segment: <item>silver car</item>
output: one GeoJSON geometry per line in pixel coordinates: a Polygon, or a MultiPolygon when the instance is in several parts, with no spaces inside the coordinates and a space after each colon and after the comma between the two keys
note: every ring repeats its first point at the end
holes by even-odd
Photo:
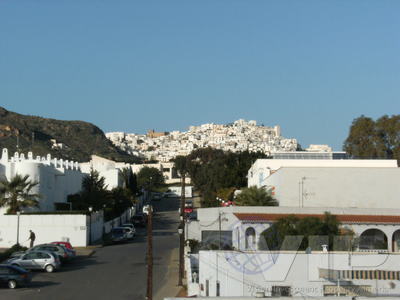
{"type": "Polygon", "coordinates": [[[20,256],[14,257],[8,260],[7,264],[13,265],[21,267],[25,269],[29,269],[34,270],[34,269],[43,270],[50,273],[55,271],[55,270],[60,268],[61,264],[59,259],[57,255],[48,251],[39,251],[29,252],[20,256]]]}

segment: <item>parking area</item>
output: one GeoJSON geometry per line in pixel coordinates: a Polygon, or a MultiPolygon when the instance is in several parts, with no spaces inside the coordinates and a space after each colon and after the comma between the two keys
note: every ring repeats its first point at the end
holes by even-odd
{"type": "MultiPolygon", "coordinates": [[[[5,286],[0,288],[0,299],[11,300],[18,299],[63,299],[139,299],[145,299],[146,287],[146,228],[137,228],[137,236],[130,241],[97,248],[93,254],[89,252],[83,253],[87,249],[78,249],[78,256],[72,261],[63,265],[60,270],[53,273],[48,273],[41,271],[33,271],[34,275],[32,282],[29,286],[10,290],[5,286]]],[[[154,294],[165,285],[168,272],[171,268],[171,264],[177,267],[177,261],[170,259],[172,251],[176,250],[178,243],[177,227],[179,219],[177,213],[179,199],[170,198],[161,200],[154,204],[157,212],[153,222],[154,290],[154,294]]]]}

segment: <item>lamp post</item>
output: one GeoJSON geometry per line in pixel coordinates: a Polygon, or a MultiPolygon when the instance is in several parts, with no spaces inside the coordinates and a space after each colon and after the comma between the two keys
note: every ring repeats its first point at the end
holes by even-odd
{"type": "Polygon", "coordinates": [[[179,259],[179,277],[178,286],[183,286],[183,282],[184,266],[184,260],[183,256],[184,246],[184,227],[183,229],[184,224],[183,220],[183,216],[181,216],[181,223],[178,229],[180,243],[179,244],[179,254],[180,252],[179,259]]]}
{"type": "Polygon", "coordinates": [[[91,244],[92,240],[91,238],[92,234],[92,227],[91,229],[92,221],[91,216],[93,209],[94,208],[90,206],[88,209],[89,211],[89,219],[90,217],[89,226],[89,245],[91,244]]]}
{"type": "Polygon", "coordinates": [[[148,244],[147,249],[147,294],[146,298],[147,300],[151,300],[153,299],[152,295],[153,291],[153,255],[152,224],[152,218],[153,210],[151,206],[150,207],[148,213],[147,236],[147,240],[148,244]]]}
{"type": "Polygon", "coordinates": [[[17,211],[17,245],[19,245],[19,233],[20,217],[20,211],[17,211]]]}

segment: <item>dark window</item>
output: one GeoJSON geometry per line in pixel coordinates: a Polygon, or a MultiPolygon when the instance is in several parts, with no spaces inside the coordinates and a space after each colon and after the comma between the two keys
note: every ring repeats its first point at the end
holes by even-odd
{"type": "Polygon", "coordinates": [[[206,295],[208,298],[209,294],[209,280],[206,280],[206,295]]]}
{"type": "Polygon", "coordinates": [[[216,296],[220,296],[220,283],[218,280],[216,283],[216,296]]]}
{"type": "Polygon", "coordinates": [[[232,231],[220,231],[217,230],[213,231],[202,231],[202,244],[208,249],[214,250],[219,248],[220,243],[221,245],[221,249],[232,249],[232,231]]]}

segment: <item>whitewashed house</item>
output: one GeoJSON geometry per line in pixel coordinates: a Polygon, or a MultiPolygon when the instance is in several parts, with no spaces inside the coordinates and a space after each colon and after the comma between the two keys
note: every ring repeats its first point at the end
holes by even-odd
{"type": "MultiPolygon", "coordinates": [[[[49,154],[45,157],[34,157],[32,152],[29,152],[27,156],[17,153],[10,157],[7,149],[3,149],[0,164],[0,178],[10,180],[17,174],[22,176],[29,175],[30,181],[38,182],[37,186],[33,188],[32,192],[40,194],[39,205],[37,208],[27,208],[26,211],[55,211],[55,203],[66,203],[68,195],[77,193],[81,190],[83,174],[81,171],[77,162],[69,161],[65,161],[61,159],[53,158],[49,154]]],[[[0,214],[3,214],[7,208],[0,208],[0,214]]]]}

